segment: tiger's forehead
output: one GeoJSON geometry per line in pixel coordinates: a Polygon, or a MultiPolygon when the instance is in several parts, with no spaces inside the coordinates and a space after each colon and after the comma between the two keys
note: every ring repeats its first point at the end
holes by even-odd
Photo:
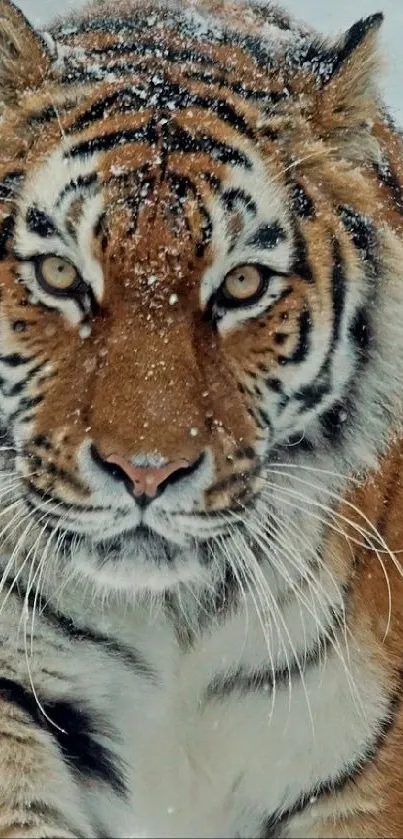
{"type": "MultiPolygon", "coordinates": [[[[274,166],[262,157],[254,146],[242,140],[231,146],[223,137],[200,166],[200,156],[187,149],[170,148],[167,132],[155,142],[146,142],[147,132],[159,125],[155,117],[134,121],[129,141],[114,144],[112,149],[92,148],[81,139],[73,138],[58,144],[26,179],[20,195],[15,235],[16,253],[24,258],[40,253],[55,253],[72,261],[84,277],[88,277],[96,295],[102,298],[104,275],[95,242],[102,228],[107,234],[114,258],[127,274],[134,270],[134,260],[142,263],[141,272],[165,271],[172,271],[172,256],[176,258],[176,274],[179,262],[187,264],[202,259],[208,249],[210,262],[228,270],[241,259],[255,259],[258,251],[266,251],[277,270],[288,270],[290,258],[289,236],[290,228],[286,189],[274,166]],[[138,131],[138,143],[133,135],[138,131]],[[230,160],[219,159],[232,155],[230,160]]],[[[180,126],[172,118],[171,137],[188,129],[183,115],[180,126]]],[[[108,135],[103,135],[106,146],[109,142],[108,135]]]]}

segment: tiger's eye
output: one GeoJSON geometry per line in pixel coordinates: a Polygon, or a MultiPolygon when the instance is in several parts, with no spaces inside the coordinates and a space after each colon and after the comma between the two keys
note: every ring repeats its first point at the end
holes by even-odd
{"type": "Polygon", "coordinates": [[[62,292],[72,291],[80,280],[80,276],[76,268],[69,262],[57,256],[50,256],[44,258],[40,265],[40,273],[39,277],[43,286],[51,291],[62,292]]]}
{"type": "Polygon", "coordinates": [[[230,299],[236,300],[242,302],[247,302],[249,298],[253,298],[259,291],[262,285],[262,276],[257,266],[244,264],[235,268],[226,275],[222,288],[224,295],[230,299]]]}

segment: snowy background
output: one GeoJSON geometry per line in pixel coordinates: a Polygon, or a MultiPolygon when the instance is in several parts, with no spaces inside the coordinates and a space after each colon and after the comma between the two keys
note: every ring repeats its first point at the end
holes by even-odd
{"type": "MultiPolygon", "coordinates": [[[[382,10],[386,16],[383,32],[383,48],[385,60],[385,70],[383,76],[384,95],[398,122],[403,126],[403,0],[355,0],[352,4],[351,0],[283,0],[278,0],[278,5],[282,5],[296,16],[307,21],[325,33],[336,33],[347,28],[359,18],[382,10]]],[[[34,23],[44,25],[61,11],[82,5],[83,0],[14,0],[34,23]]]]}

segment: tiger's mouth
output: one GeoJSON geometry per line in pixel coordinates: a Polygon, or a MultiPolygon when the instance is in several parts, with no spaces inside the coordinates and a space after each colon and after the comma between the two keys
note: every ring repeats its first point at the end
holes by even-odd
{"type": "Polygon", "coordinates": [[[150,593],[160,594],[175,589],[179,583],[202,585],[208,584],[213,566],[214,541],[208,537],[202,540],[190,535],[182,545],[170,538],[169,533],[165,536],[144,524],[111,536],[101,536],[97,537],[70,531],[61,536],[62,542],[62,567],[70,567],[79,580],[85,585],[89,583],[97,589],[110,594],[118,592],[135,596],[150,593]]]}
{"type": "Polygon", "coordinates": [[[144,524],[140,524],[137,528],[130,529],[116,536],[103,538],[99,540],[82,537],[83,547],[88,550],[99,563],[118,562],[123,558],[135,560],[140,557],[144,561],[154,562],[158,565],[164,563],[169,563],[173,562],[182,549],[168,538],[159,534],[144,524]]]}
{"type": "MultiPolygon", "coordinates": [[[[76,532],[59,527],[58,531],[64,554],[72,556],[78,552],[86,554],[91,561],[101,565],[111,564],[126,561],[154,563],[159,566],[165,563],[169,564],[188,553],[195,553],[206,558],[210,549],[211,537],[208,533],[197,536],[189,534],[177,533],[177,540],[169,534],[164,535],[146,524],[141,523],[135,527],[128,528],[110,536],[99,536],[76,532]]],[[[48,530],[54,532],[54,528],[50,524],[48,530]]]]}

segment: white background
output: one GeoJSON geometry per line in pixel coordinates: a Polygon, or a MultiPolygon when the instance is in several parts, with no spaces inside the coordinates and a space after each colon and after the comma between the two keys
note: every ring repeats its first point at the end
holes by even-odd
{"type": "MultiPolygon", "coordinates": [[[[385,96],[397,119],[403,126],[403,0],[330,0],[286,0],[286,2],[277,2],[296,16],[303,19],[325,33],[337,33],[347,28],[358,18],[380,11],[384,11],[385,19],[382,41],[385,60],[384,83],[385,96]]],[[[16,0],[17,4],[34,23],[45,24],[54,17],[70,8],[82,5],[82,0],[16,0]]]]}

